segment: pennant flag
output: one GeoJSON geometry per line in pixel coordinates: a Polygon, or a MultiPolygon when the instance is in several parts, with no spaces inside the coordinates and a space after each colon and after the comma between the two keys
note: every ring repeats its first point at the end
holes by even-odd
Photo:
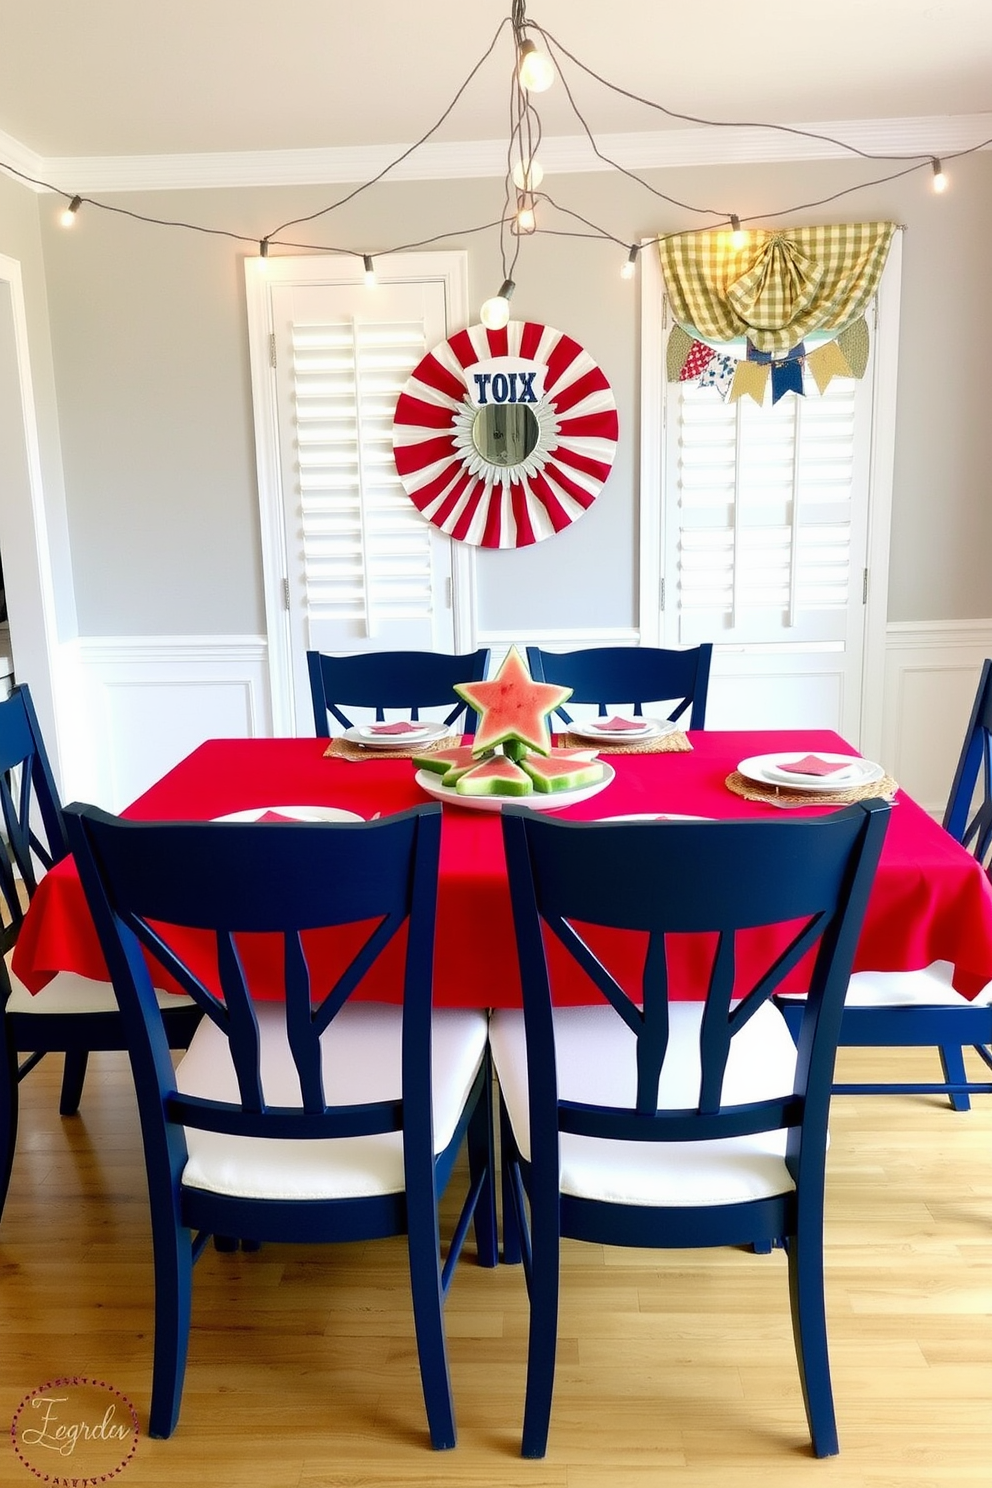
{"type": "Polygon", "coordinates": [[[687,359],[679,372],[679,381],[688,381],[697,378],[703,371],[716,354],[714,349],[697,340],[692,343],[687,359]]]}
{"type": "Polygon", "coordinates": [[[853,376],[852,371],[837,341],[831,341],[817,348],[807,356],[806,363],[816,383],[819,392],[823,395],[834,376],[845,377],[853,376]]]}
{"type": "Polygon", "coordinates": [[[672,382],[679,381],[681,373],[693,345],[693,338],[679,325],[675,325],[669,335],[667,350],[667,381],[672,382]]]}
{"type": "Polygon", "coordinates": [[[862,316],[845,329],[837,338],[837,343],[854,377],[860,379],[864,377],[869,354],[869,334],[866,320],[862,316]]]}
{"type": "Polygon", "coordinates": [[[701,387],[714,386],[725,398],[731,385],[738,360],[726,355],[716,354],[703,371],[698,379],[701,387]]]}
{"type": "Polygon", "coordinates": [[[772,400],[773,406],[782,396],[791,391],[802,396],[804,391],[802,362],[796,359],[782,362],[773,362],[771,368],[772,400]]]}
{"type": "Polygon", "coordinates": [[[746,395],[751,397],[759,405],[763,404],[770,368],[767,363],[759,364],[749,360],[740,360],[737,365],[729,393],[729,401],[734,402],[746,395]]]}

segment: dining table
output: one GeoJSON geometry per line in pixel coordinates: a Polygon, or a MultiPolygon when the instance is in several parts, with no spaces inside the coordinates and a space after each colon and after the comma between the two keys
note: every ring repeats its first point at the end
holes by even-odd
{"type": "MultiPolygon", "coordinates": [[[[209,739],[176,765],[121,814],[134,821],[209,821],[239,813],[272,815],[262,830],[278,830],[279,807],[337,807],[368,821],[430,802],[413,761],[374,751],[354,759],[328,753],[328,740],[311,738],[209,739]]],[[[855,957],[854,970],[912,971],[942,960],[953,964],[953,986],[970,999],[992,980],[992,889],[983,867],[903,790],[895,789],[887,830],[855,957]]],[[[521,994],[499,812],[443,801],[433,997],[438,1006],[519,1007],[521,994]]],[[[786,819],[775,802],[748,799],[727,786],[740,761],[774,753],[858,754],[832,730],[689,731],[680,748],[659,752],[600,751],[613,772],[606,787],[585,797],[554,802],[553,815],[567,821],[602,821],[616,817],[786,819]]],[[[67,857],[45,874],[32,901],[14,951],[13,969],[30,991],[37,992],[60,970],[106,980],[106,966],[74,863],[67,857]]],[[[396,942],[364,981],[360,995],[394,1001],[402,996],[402,941],[396,942]]],[[[580,971],[558,972],[554,945],[549,946],[555,1001],[580,1005],[601,996],[580,971]]],[[[265,950],[263,936],[248,936],[261,996],[281,996],[279,958],[265,950]]],[[[634,936],[617,952],[618,980],[628,979],[633,997],[644,948],[634,936]]],[[[674,995],[701,997],[698,958],[689,955],[674,995]]],[[[810,793],[790,816],[816,815],[835,808],[810,793]]],[[[316,976],[322,956],[334,960],[333,936],[307,949],[316,976]]],[[[801,968],[790,989],[804,991],[801,968]]],[[[176,988],[163,972],[156,984],[176,988]]]]}

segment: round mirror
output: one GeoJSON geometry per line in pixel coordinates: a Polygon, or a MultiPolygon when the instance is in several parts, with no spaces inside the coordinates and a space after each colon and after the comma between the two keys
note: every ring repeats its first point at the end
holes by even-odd
{"type": "Polygon", "coordinates": [[[530,455],[538,442],[539,430],[537,420],[530,408],[522,404],[489,404],[479,409],[472,426],[472,440],[480,456],[491,464],[502,467],[517,466],[530,455]]]}

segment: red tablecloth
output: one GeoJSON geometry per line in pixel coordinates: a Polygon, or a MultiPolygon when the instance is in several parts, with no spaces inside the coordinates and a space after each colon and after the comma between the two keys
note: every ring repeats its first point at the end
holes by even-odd
{"type": "MultiPolygon", "coordinates": [[[[971,997],[992,978],[992,891],[982,867],[902,792],[892,813],[854,969],[912,970],[942,958],[955,964],[955,987],[971,997]]],[[[384,760],[356,763],[323,758],[326,741],[307,739],[212,740],[196,750],[123,813],[133,819],[205,819],[242,809],[306,803],[344,806],[366,817],[398,811],[425,801],[409,761],[384,760]]],[[[441,1005],[519,1006],[520,992],[498,814],[444,805],[434,994],[441,1005]]],[[[768,816],[774,808],[746,801],[727,790],[724,780],[742,758],[775,750],[851,751],[835,734],[825,731],[693,732],[691,753],[611,756],[617,777],[603,792],[563,813],[573,820],[591,820],[624,813],[663,811],[727,818],[768,816]]],[[[73,865],[67,860],[45,876],[30,908],[15,951],[14,968],[26,986],[37,992],[57,970],[72,970],[99,979],[107,972],[73,865]]],[[[560,994],[563,1001],[590,1001],[591,985],[573,980],[560,994]]],[[[382,981],[369,989],[372,994],[391,995],[382,981]]],[[[382,975],[396,975],[394,961],[382,975]]]]}

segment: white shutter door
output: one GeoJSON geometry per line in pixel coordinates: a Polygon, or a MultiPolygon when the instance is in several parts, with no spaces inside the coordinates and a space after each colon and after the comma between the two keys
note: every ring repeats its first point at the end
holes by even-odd
{"type": "Polygon", "coordinates": [[[748,397],[727,404],[714,389],[687,383],[670,385],[666,413],[666,637],[669,644],[692,645],[709,639],[717,648],[708,725],[715,727],[810,724],[838,728],[856,741],[859,727],[872,392],[871,374],[862,380],[834,378],[822,396],[810,378],[806,397],[787,394],[772,406],[769,393],[761,407],[748,397]]]}
{"type": "Polygon", "coordinates": [[[453,649],[450,544],[414,508],[396,475],[391,434],[395,403],[409,375],[427,350],[446,336],[443,286],[435,282],[385,285],[272,285],[280,459],[285,522],[287,598],[291,621],[298,702],[307,695],[304,654],[307,649],[346,652],[368,649],[453,649]]]}

